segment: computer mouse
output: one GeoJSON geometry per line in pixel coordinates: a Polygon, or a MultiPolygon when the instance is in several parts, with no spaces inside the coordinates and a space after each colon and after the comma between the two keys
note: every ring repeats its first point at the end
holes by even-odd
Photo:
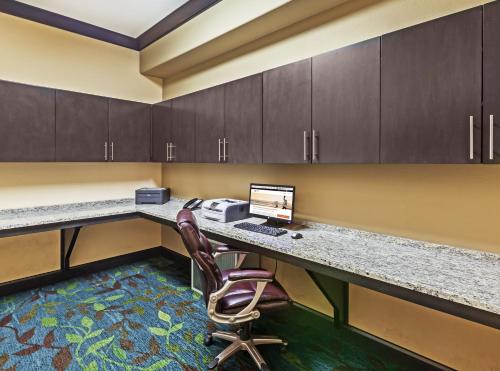
{"type": "Polygon", "coordinates": [[[294,239],[299,239],[303,237],[301,233],[295,232],[291,234],[291,238],[294,239]]]}

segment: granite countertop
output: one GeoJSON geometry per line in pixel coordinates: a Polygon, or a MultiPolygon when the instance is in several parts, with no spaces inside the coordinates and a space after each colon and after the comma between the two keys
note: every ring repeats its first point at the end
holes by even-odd
{"type": "Polygon", "coordinates": [[[67,222],[78,220],[120,215],[136,213],[135,203],[133,199],[118,199],[116,200],[111,200],[88,202],[35,207],[30,208],[8,209],[0,210],[0,232],[5,230],[67,222]]]}
{"type": "MultiPolygon", "coordinates": [[[[297,240],[291,239],[289,233],[279,237],[275,237],[249,232],[234,228],[232,223],[221,223],[201,218],[201,211],[195,211],[200,226],[203,230],[256,245],[262,248],[283,253],[303,259],[433,296],[500,315],[500,255],[397,237],[326,224],[305,222],[300,232],[304,238],[297,240]]],[[[138,213],[151,216],[168,221],[174,221],[185,200],[174,199],[163,205],[135,205],[133,199],[114,200],[21,209],[0,210],[0,232],[4,230],[90,218],[138,213]]],[[[261,223],[263,219],[251,218],[244,221],[261,223]]]]}
{"type": "MultiPolygon", "coordinates": [[[[233,227],[238,222],[221,223],[202,218],[200,211],[195,211],[201,229],[253,244],[263,248],[276,251],[409,289],[498,314],[500,314],[500,255],[380,234],[354,229],[318,223],[303,223],[305,228],[301,229],[302,239],[295,240],[290,238],[290,233],[277,237],[244,231],[233,227]]],[[[144,213],[168,220],[174,220],[184,201],[174,200],[162,206],[152,205],[137,207],[144,213]]],[[[244,221],[262,223],[262,219],[250,218],[244,221]]]]}

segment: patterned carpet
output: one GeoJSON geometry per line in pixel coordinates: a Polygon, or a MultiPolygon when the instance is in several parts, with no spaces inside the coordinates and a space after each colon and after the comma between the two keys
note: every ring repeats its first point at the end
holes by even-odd
{"type": "MultiPolygon", "coordinates": [[[[162,258],[157,258],[136,263],[27,292],[0,298],[0,370],[162,370],[191,370],[206,369],[206,364],[226,346],[226,342],[217,342],[211,347],[203,346],[203,338],[206,331],[215,327],[208,319],[201,297],[189,289],[189,272],[184,265],[162,258]]],[[[256,332],[280,335],[289,341],[288,352],[283,352],[276,346],[260,347],[272,370],[393,370],[406,368],[351,338],[346,334],[333,330],[331,322],[304,310],[292,307],[291,312],[260,320],[256,332]]],[[[256,368],[247,354],[240,353],[218,369],[225,370],[252,370],[256,368]]]]}

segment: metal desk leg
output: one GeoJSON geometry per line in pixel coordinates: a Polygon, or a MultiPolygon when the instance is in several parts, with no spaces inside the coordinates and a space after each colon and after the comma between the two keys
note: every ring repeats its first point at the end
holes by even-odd
{"type": "Polygon", "coordinates": [[[334,309],[334,323],[335,327],[340,327],[348,324],[348,307],[349,301],[348,292],[348,283],[340,280],[311,271],[307,270],[307,272],[316,285],[318,287],[334,309]]]}
{"type": "Polygon", "coordinates": [[[70,266],[70,258],[76,243],[81,227],[75,227],[77,228],[61,229],[60,242],[60,262],[62,271],[67,271],[70,266]]]}

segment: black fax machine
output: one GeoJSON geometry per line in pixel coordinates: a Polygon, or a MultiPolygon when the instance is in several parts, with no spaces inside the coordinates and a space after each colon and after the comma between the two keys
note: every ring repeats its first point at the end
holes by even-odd
{"type": "Polygon", "coordinates": [[[150,204],[163,204],[170,200],[170,188],[140,188],[135,191],[135,202],[137,205],[150,204]]]}

